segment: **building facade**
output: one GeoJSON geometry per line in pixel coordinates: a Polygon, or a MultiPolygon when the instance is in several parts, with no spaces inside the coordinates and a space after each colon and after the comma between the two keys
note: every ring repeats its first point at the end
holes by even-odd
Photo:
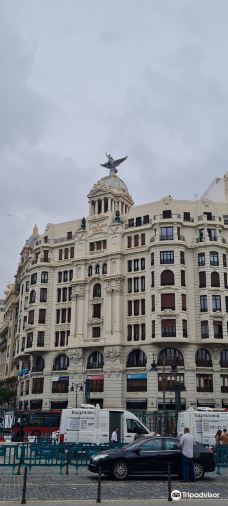
{"type": "Polygon", "coordinates": [[[18,376],[18,406],[26,408],[61,408],[78,405],[86,398],[105,407],[152,411],[163,407],[174,409],[174,385],[180,384],[182,407],[204,405],[217,407],[228,406],[228,276],[227,258],[228,238],[228,201],[216,202],[206,197],[193,201],[183,201],[167,196],[156,202],[135,206],[125,183],[111,169],[109,174],[96,183],[88,195],[89,209],[88,217],[59,224],[48,224],[44,233],[40,235],[36,227],[22,251],[16,278],[19,286],[17,325],[15,340],[14,361],[18,376]]]}

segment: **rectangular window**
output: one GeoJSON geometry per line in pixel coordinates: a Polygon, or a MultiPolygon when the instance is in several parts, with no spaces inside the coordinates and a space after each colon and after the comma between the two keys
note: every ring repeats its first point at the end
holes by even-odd
{"type": "Polygon", "coordinates": [[[206,287],[206,273],[205,271],[201,271],[200,273],[199,271],[199,287],[202,288],[206,287]]]}
{"type": "Polygon", "coordinates": [[[208,295],[204,295],[200,296],[200,311],[202,312],[206,312],[208,311],[207,296],[208,295]]]}
{"type": "Polygon", "coordinates": [[[132,236],[128,236],[127,239],[127,247],[130,248],[132,247],[132,236]]]}
{"type": "Polygon", "coordinates": [[[128,260],[128,272],[132,272],[132,260],[128,260]]]}
{"type": "Polygon", "coordinates": [[[45,324],[46,316],[46,309],[39,309],[39,314],[38,323],[41,324],[45,324]]]}
{"type": "Polygon", "coordinates": [[[186,338],[188,337],[187,330],[187,320],[183,319],[182,321],[182,325],[183,337],[186,338]]]}
{"type": "Polygon", "coordinates": [[[93,307],[93,317],[96,318],[100,319],[101,317],[101,304],[94,304],[93,307]]]}
{"type": "Polygon", "coordinates": [[[42,271],[41,274],[41,283],[48,283],[48,272],[44,271],[42,271]]]}
{"type": "Polygon", "coordinates": [[[60,303],[61,301],[61,295],[62,291],[61,288],[58,288],[57,291],[57,302],[60,303]]]}
{"type": "Polygon", "coordinates": [[[215,241],[217,240],[216,229],[210,229],[208,228],[207,230],[210,241],[215,241]]]}
{"type": "Polygon", "coordinates": [[[68,392],[69,382],[69,378],[66,379],[57,381],[52,381],[52,393],[66,393],[68,392]]]}
{"type": "Polygon", "coordinates": [[[197,386],[197,392],[213,392],[213,376],[211,375],[196,374],[197,386]]]}
{"type": "Polygon", "coordinates": [[[71,308],[68,308],[67,315],[67,322],[70,323],[71,321],[71,308]]]}
{"type": "Polygon", "coordinates": [[[56,323],[59,324],[60,322],[60,311],[58,308],[56,311],[56,323]]]}
{"type": "Polygon", "coordinates": [[[186,311],[186,294],[182,294],[181,296],[182,304],[182,311],[186,311]]]}
{"type": "Polygon", "coordinates": [[[67,301],[68,288],[66,287],[65,286],[62,290],[62,301],[65,302],[67,301]]]}
{"type": "Polygon", "coordinates": [[[214,338],[218,339],[222,339],[223,337],[223,325],[222,321],[213,321],[214,338]]]}
{"type": "Polygon", "coordinates": [[[59,334],[61,334],[57,331],[56,333],[55,331],[55,341],[54,346],[57,347],[59,346],[59,334]]]}
{"type": "Polygon", "coordinates": [[[228,298],[226,295],[225,300],[226,313],[228,313],[228,298]]]}
{"type": "Polygon", "coordinates": [[[174,264],[174,251],[161,251],[160,254],[160,264],[174,264]]]}
{"type": "Polygon", "coordinates": [[[145,270],[145,258],[141,258],[141,270],[145,270]]]}
{"type": "Polygon", "coordinates": [[[181,270],[181,286],[186,286],[185,277],[185,271],[183,270],[181,270]]]}
{"type": "Polygon", "coordinates": [[[63,250],[61,249],[59,249],[59,260],[62,260],[63,258],[63,250]]]}
{"type": "Polygon", "coordinates": [[[141,276],[141,291],[144,292],[145,290],[145,276],[141,276]]]}
{"type": "Polygon", "coordinates": [[[173,293],[163,293],[165,294],[161,294],[161,311],[168,309],[175,310],[175,294],[173,293]]]}
{"type": "MultiPolygon", "coordinates": [[[[176,374],[168,373],[162,374],[164,373],[159,373],[158,376],[158,391],[174,391],[175,386],[177,383],[180,384],[181,390],[184,390],[185,386],[184,385],[184,374],[176,374]]],[[[166,442],[168,443],[170,440],[167,439],[166,442]]],[[[176,445],[176,440],[175,443],[176,445]]],[[[170,449],[172,448],[167,448],[170,449]]]]}
{"type": "Polygon", "coordinates": [[[134,218],[130,218],[132,219],[128,219],[128,227],[131,228],[129,227],[134,227],[134,218]]]}
{"type": "Polygon", "coordinates": [[[62,281],[62,273],[60,270],[58,273],[58,283],[61,283],[62,281]]]}
{"type": "Polygon", "coordinates": [[[154,266],[154,253],[151,253],[151,266],[154,266]]]}
{"type": "Polygon", "coordinates": [[[142,233],[141,236],[141,246],[144,246],[145,244],[145,233],[142,233]]]}
{"type": "Polygon", "coordinates": [[[28,348],[32,347],[33,341],[33,334],[32,332],[27,334],[26,347],[28,348]]]}
{"type": "Polygon", "coordinates": [[[92,327],[92,338],[100,338],[100,329],[101,331],[100,327],[92,327]]]}
{"type": "Polygon", "coordinates": [[[160,240],[173,240],[173,227],[160,227],[160,240]]]}
{"type": "Polygon", "coordinates": [[[37,273],[33,273],[31,276],[31,285],[33,285],[37,283],[37,273]]]}
{"type": "Polygon", "coordinates": [[[221,392],[224,393],[228,393],[228,375],[222,375],[220,376],[221,380],[221,392]]]}
{"type": "Polygon", "coordinates": [[[49,260],[49,250],[44,250],[43,253],[43,260],[44,262],[48,262],[49,260]]]}
{"type": "Polygon", "coordinates": [[[185,253],[182,251],[180,251],[180,263],[183,265],[185,265],[185,253]]]}
{"type": "Polygon", "coordinates": [[[96,251],[95,250],[95,242],[90,242],[89,246],[90,250],[90,252],[96,251]]]}
{"type": "Polygon", "coordinates": [[[128,316],[132,316],[132,301],[129,300],[128,303],[128,316]]]}
{"type": "Polygon", "coordinates": [[[140,217],[136,217],[136,227],[143,225],[142,224],[142,218],[140,217]]]}
{"type": "Polygon", "coordinates": [[[162,217],[163,219],[167,219],[168,217],[168,219],[172,218],[172,214],[171,210],[163,210],[162,217]]]}
{"type": "Polygon", "coordinates": [[[134,309],[134,316],[138,316],[140,314],[139,301],[140,300],[135,300],[133,301],[134,309]]]}
{"type": "Polygon", "coordinates": [[[145,315],[145,299],[141,299],[141,314],[144,315],[145,315]]]}
{"type": "Polygon", "coordinates": [[[132,293],[132,278],[129,278],[128,281],[128,293],[132,293]]]}
{"type": "Polygon", "coordinates": [[[25,290],[27,292],[29,292],[29,281],[26,281],[25,290]]]}
{"type": "Polygon", "coordinates": [[[130,341],[132,340],[132,325],[128,325],[127,333],[128,331],[127,336],[127,340],[130,341]]]}
{"type": "Polygon", "coordinates": [[[64,248],[64,259],[68,259],[69,257],[69,248],[64,248]]]}
{"type": "Polygon", "coordinates": [[[44,346],[44,342],[45,334],[43,331],[38,331],[37,338],[37,347],[42,347],[44,346]]]}
{"type": "Polygon", "coordinates": [[[141,340],[145,340],[146,336],[146,327],[145,323],[142,323],[141,326],[141,340]]]}
{"type": "Polygon", "coordinates": [[[66,323],[66,308],[65,308],[61,310],[61,323],[66,323]]]}
{"type": "Polygon", "coordinates": [[[154,312],[155,310],[155,295],[152,295],[151,298],[151,312],[154,312]]]}
{"type": "Polygon", "coordinates": [[[134,236],[134,247],[138,247],[139,245],[139,235],[137,234],[135,235],[134,236]]]}
{"type": "Polygon", "coordinates": [[[33,378],[32,381],[32,394],[41,394],[43,393],[43,389],[44,379],[43,377],[39,378],[33,378]]]}
{"type": "Polygon", "coordinates": [[[191,221],[190,212],[184,212],[183,215],[183,220],[186,221],[191,221]]]}
{"type": "Polygon", "coordinates": [[[63,274],[63,282],[68,282],[68,271],[64,271],[63,274]]]}
{"type": "Polygon", "coordinates": [[[147,379],[131,379],[127,378],[127,392],[146,392],[147,390],[147,379]]]}
{"type": "Polygon", "coordinates": [[[102,243],[103,249],[106,249],[107,247],[107,240],[103,240],[102,243]]]}
{"type": "Polygon", "coordinates": [[[176,337],[176,320],[174,319],[162,319],[161,322],[161,329],[162,337],[176,337]]]}
{"type": "Polygon", "coordinates": [[[219,295],[212,295],[212,308],[213,312],[220,311],[221,311],[221,296],[219,295]]]}
{"type": "Polygon", "coordinates": [[[228,289],[228,288],[227,273],[224,273],[224,288],[227,289],[228,289]]]}
{"type": "Polygon", "coordinates": [[[139,269],[139,260],[138,259],[134,259],[134,271],[138,271],[139,269]]]}
{"type": "Polygon", "coordinates": [[[72,287],[69,287],[68,290],[68,300],[71,301],[72,299],[72,287]]]}
{"type": "Polygon", "coordinates": [[[66,332],[62,331],[60,333],[60,345],[61,347],[65,346],[65,333],[66,332]]]}
{"type": "Polygon", "coordinates": [[[155,338],[155,320],[152,320],[152,338],[155,338]]]}
{"type": "Polygon", "coordinates": [[[74,257],[74,247],[71,247],[70,250],[70,258],[73,259],[74,257]]]}
{"type": "Polygon", "coordinates": [[[72,268],[69,272],[69,280],[71,281],[73,278],[73,272],[72,268]]]}
{"type": "Polygon", "coordinates": [[[34,316],[35,312],[36,311],[32,310],[28,312],[28,323],[29,325],[33,325],[34,323],[34,316]]]}
{"type": "Polygon", "coordinates": [[[47,288],[41,288],[40,291],[40,302],[46,303],[47,301],[47,288]]]}
{"type": "Polygon", "coordinates": [[[134,341],[138,341],[140,337],[140,326],[137,324],[136,323],[133,327],[134,331],[134,337],[133,335],[134,341]]]}
{"type": "Polygon", "coordinates": [[[139,279],[140,278],[136,277],[134,279],[134,291],[135,293],[139,292],[139,279]]]}
{"type": "Polygon", "coordinates": [[[201,337],[202,339],[209,338],[209,330],[208,321],[201,321],[201,337]]]}
{"type": "Polygon", "coordinates": [[[213,251],[214,252],[210,252],[210,265],[213,266],[219,266],[219,257],[218,253],[213,251]]]}
{"type": "Polygon", "coordinates": [[[144,217],[143,215],[143,224],[149,224],[149,215],[145,215],[144,217]]]}
{"type": "Polygon", "coordinates": [[[152,271],[151,274],[151,287],[154,287],[154,271],[152,271]]]}
{"type": "Polygon", "coordinates": [[[67,238],[68,240],[72,239],[72,231],[68,231],[70,232],[67,232],[67,238]]]}
{"type": "Polygon", "coordinates": [[[205,253],[199,253],[198,256],[198,265],[201,266],[205,266],[205,253]]]}
{"type": "Polygon", "coordinates": [[[104,380],[102,379],[100,380],[94,380],[90,382],[90,391],[93,393],[99,392],[103,392],[104,390],[104,380]]]}
{"type": "Polygon", "coordinates": [[[223,254],[223,266],[226,267],[227,267],[227,259],[226,254],[223,254]]]}

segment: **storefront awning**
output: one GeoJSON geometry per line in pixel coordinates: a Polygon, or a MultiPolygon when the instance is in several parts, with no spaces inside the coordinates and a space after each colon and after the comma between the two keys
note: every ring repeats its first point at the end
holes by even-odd
{"type": "Polygon", "coordinates": [[[147,373],[135,373],[133,374],[127,374],[127,379],[147,379],[147,373]]]}
{"type": "Polygon", "coordinates": [[[214,408],[215,406],[215,402],[213,400],[209,400],[201,401],[197,400],[197,406],[200,407],[209,407],[214,408]]]}
{"type": "Polygon", "coordinates": [[[104,379],[104,374],[97,374],[95,375],[87,375],[87,379],[91,381],[105,380],[104,379]]]}

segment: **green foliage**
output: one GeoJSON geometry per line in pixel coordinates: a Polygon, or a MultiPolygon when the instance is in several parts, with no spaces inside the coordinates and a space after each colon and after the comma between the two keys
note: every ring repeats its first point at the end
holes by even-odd
{"type": "Polygon", "coordinates": [[[12,383],[7,381],[8,380],[0,380],[0,406],[2,406],[6,404],[8,404],[15,399],[16,393],[16,391],[13,384],[12,383]]]}

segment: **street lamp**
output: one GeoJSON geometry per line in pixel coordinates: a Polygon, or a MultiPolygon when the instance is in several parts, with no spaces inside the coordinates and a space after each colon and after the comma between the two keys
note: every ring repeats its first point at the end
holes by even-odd
{"type": "Polygon", "coordinates": [[[71,392],[75,392],[76,394],[76,409],[77,407],[77,398],[78,390],[82,392],[83,392],[84,388],[83,389],[83,384],[82,382],[77,384],[76,383],[72,383],[70,390],[71,392]]]}

